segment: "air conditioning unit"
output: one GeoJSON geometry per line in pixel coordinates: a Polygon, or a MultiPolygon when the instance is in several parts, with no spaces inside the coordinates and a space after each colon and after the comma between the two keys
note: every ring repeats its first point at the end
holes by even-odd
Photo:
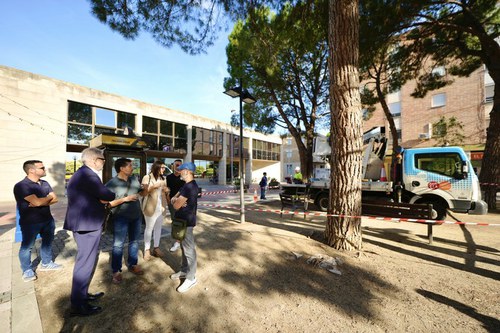
{"type": "Polygon", "coordinates": [[[430,137],[431,136],[427,133],[420,133],[418,137],[421,140],[428,140],[430,137]]]}

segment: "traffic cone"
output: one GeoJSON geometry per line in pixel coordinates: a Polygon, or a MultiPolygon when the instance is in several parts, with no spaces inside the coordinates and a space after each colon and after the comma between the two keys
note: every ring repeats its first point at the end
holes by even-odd
{"type": "Polygon", "coordinates": [[[387,181],[387,178],[385,169],[384,165],[382,165],[381,170],[380,181],[385,181],[383,182],[387,181]]]}
{"type": "Polygon", "coordinates": [[[255,203],[256,201],[257,203],[258,198],[256,189],[254,189],[253,199],[255,203]]]}

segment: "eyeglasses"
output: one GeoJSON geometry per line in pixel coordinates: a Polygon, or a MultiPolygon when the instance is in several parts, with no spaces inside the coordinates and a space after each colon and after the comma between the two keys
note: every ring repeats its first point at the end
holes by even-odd
{"type": "Polygon", "coordinates": [[[105,162],[106,161],[105,158],[99,157],[95,159],[103,160],[101,161],[105,162]]]}
{"type": "Polygon", "coordinates": [[[41,168],[36,168],[38,169],[45,170],[45,167],[39,167],[41,168]]]}

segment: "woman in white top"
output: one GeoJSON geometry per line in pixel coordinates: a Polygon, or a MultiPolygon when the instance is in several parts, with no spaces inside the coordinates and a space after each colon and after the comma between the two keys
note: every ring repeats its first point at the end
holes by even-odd
{"type": "Polygon", "coordinates": [[[152,256],[161,257],[162,253],[159,248],[162,227],[164,216],[168,210],[167,208],[167,194],[169,193],[169,189],[167,186],[166,178],[163,174],[166,167],[162,161],[155,161],[152,166],[149,174],[143,177],[142,182],[145,198],[142,206],[146,224],[144,232],[144,243],[145,247],[144,252],[144,260],[148,261],[152,256]],[[152,234],[153,236],[153,244],[154,248],[152,252],[150,250],[152,234]]]}

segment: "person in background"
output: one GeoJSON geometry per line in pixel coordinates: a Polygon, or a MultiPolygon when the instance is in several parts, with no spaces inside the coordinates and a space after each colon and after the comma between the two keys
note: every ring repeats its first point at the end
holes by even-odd
{"type": "Polygon", "coordinates": [[[300,171],[300,167],[297,166],[295,169],[295,173],[293,177],[293,183],[298,184],[303,184],[303,180],[302,175],[300,171]]]}
{"type": "Polygon", "coordinates": [[[197,266],[197,259],[194,235],[193,230],[196,225],[196,221],[198,192],[198,185],[194,179],[195,165],[191,162],[187,162],[178,167],[181,177],[186,183],[171,200],[175,213],[175,218],[183,219],[187,222],[187,226],[185,238],[181,243],[182,259],[180,270],[169,277],[173,280],[184,279],[183,283],[175,289],[181,293],[186,292],[197,284],[196,274],[197,266]]]}
{"type": "Polygon", "coordinates": [[[32,266],[31,257],[31,253],[38,234],[42,237],[41,252],[41,264],[40,271],[59,270],[62,266],[53,262],[52,257],[52,243],[54,238],[55,222],[50,209],[50,205],[57,203],[58,199],[48,182],[40,179],[46,176],[46,170],[42,161],[36,160],[29,160],[23,163],[23,168],[27,176],[15,185],[13,190],[20,218],[19,223],[22,236],[22,240],[19,252],[19,258],[21,267],[22,277],[25,282],[36,280],[37,276],[32,266]]]}
{"type": "Polygon", "coordinates": [[[142,191],[141,186],[137,178],[133,174],[133,169],[132,160],[125,158],[120,158],[115,161],[114,167],[117,175],[104,185],[116,194],[116,199],[109,203],[112,208],[113,230],[113,244],[111,265],[113,274],[112,279],[112,283],[119,284],[122,280],[122,269],[123,250],[125,239],[127,235],[129,239],[127,265],[129,271],[137,275],[141,275],[145,274],[138,264],[138,243],[141,232],[142,215],[138,193],[142,191]]]}
{"type": "Polygon", "coordinates": [[[151,260],[151,256],[160,257],[163,255],[159,247],[161,235],[161,231],[168,202],[167,196],[170,190],[167,186],[167,182],[165,177],[163,174],[166,167],[162,161],[157,160],[152,165],[150,173],[144,176],[142,180],[144,199],[146,202],[143,206],[143,213],[145,218],[146,226],[144,232],[144,260],[148,261],[151,260]],[[154,250],[150,251],[152,235],[154,250]]]}
{"type": "Polygon", "coordinates": [[[88,316],[96,314],[102,311],[102,307],[88,303],[103,296],[103,291],[93,294],[87,293],[93,276],[97,262],[99,245],[101,237],[105,213],[105,205],[115,199],[115,194],[104,186],[99,175],[105,165],[105,159],[101,150],[92,147],[83,150],[81,155],[83,166],[75,172],[69,181],[67,191],[68,205],[64,225],[64,229],[72,232],[78,249],[73,272],[71,295],[71,316],[88,316]]]}
{"type": "MultiPolygon", "coordinates": [[[[178,167],[182,164],[182,160],[176,159],[173,164],[173,172],[167,176],[167,182],[169,186],[170,191],[169,196],[169,202],[171,197],[174,197],[185,183],[185,181],[181,179],[180,173],[178,167]]],[[[172,246],[169,251],[173,252],[177,251],[180,247],[180,241],[176,240],[172,246]]],[[[171,202],[168,205],[169,210],[172,218],[174,219],[175,211],[171,202]]]]}
{"type": "Polygon", "coordinates": [[[259,181],[260,191],[260,198],[261,200],[265,200],[266,199],[265,195],[267,184],[268,186],[267,174],[268,173],[264,172],[260,182],[259,181]]]}

